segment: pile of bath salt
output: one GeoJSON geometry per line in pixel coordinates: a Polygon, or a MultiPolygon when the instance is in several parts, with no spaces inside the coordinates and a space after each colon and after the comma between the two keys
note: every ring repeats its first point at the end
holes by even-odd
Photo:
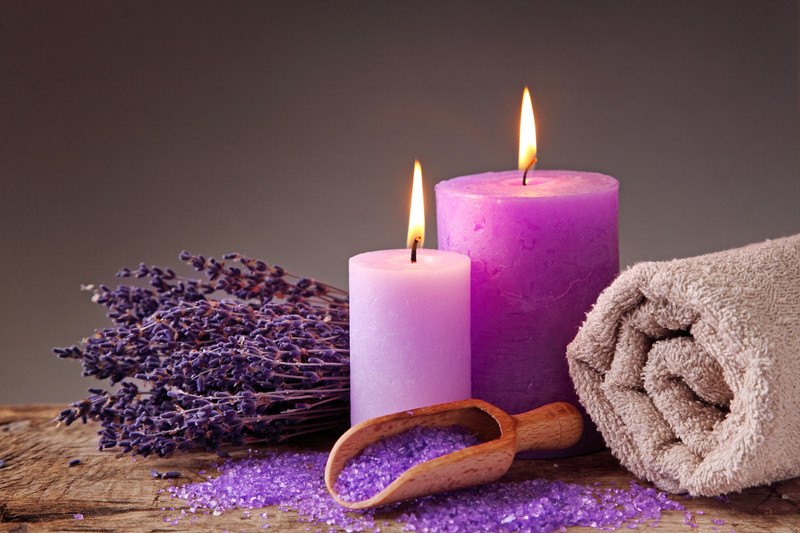
{"type": "Polygon", "coordinates": [[[347,461],[336,480],[335,491],[344,502],[357,502],[366,500],[379,493],[402,474],[414,466],[480,443],[479,438],[461,426],[437,427],[417,426],[405,432],[382,439],[368,446],[356,456],[347,461]]]}
{"type": "MultiPolygon", "coordinates": [[[[626,488],[606,488],[539,479],[519,482],[501,481],[486,485],[358,512],[348,510],[338,505],[327,492],[324,481],[324,470],[328,453],[322,452],[267,451],[250,453],[248,458],[227,461],[218,467],[219,475],[202,482],[167,488],[173,498],[184,500],[186,504],[180,515],[165,518],[172,526],[194,513],[220,514],[238,509],[244,510],[250,518],[260,517],[263,521],[262,527],[269,527],[267,512],[249,514],[251,510],[274,506],[283,511],[297,513],[300,519],[324,527],[355,531],[380,531],[380,527],[390,524],[382,518],[389,511],[406,530],[455,531],[510,531],[529,532],[548,531],[573,526],[585,526],[611,530],[623,527],[633,528],[646,522],[657,523],[663,511],[684,510],[683,506],[662,492],[632,483],[626,488]]],[[[443,435],[429,428],[404,434],[392,441],[399,451],[430,449],[431,442],[442,442],[443,435]]],[[[395,465],[377,465],[376,476],[389,478],[396,473],[395,465]]],[[[448,442],[458,442],[464,435],[455,431],[448,442]]],[[[383,447],[379,455],[383,456],[390,448],[383,447]]]]}
{"type": "MultiPolygon", "coordinates": [[[[202,482],[170,487],[166,490],[173,497],[186,501],[185,512],[168,522],[175,526],[185,516],[200,512],[217,515],[238,509],[252,510],[276,505],[281,511],[296,511],[302,520],[357,531],[378,530],[371,513],[355,514],[335,502],[328,493],[324,481],[324,471],[328,452],[300,452],[274,451],[259,453],[251,451],[250,456],[242,459],[229,459],[218,467],[219,475],[202,482]]],[[[256,514],[266,522],[267,512],[256,514]]],[[[250,514],[252,520],[256,515],[250,514]]]]}

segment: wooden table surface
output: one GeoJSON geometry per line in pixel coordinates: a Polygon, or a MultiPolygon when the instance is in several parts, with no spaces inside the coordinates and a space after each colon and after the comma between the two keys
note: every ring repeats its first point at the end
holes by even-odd
{"type": "MultiPolygon", "coordinates": [[[[184,474],[180,482],[200,479],[196,472],[219,460],[215,455],[204,453],[183,454],[164,459],[133,459],[110,452],[99,452],[96,448],[96,424],[57,427],[52,420],[62,406],[44,405],[20,405],[16,406],[0,406],[0,457],[7,463],[0,471],[0,531],[168,531],[177,533],[191,529],[198,531],[263,531],[261,519],[243,520],[241,512],[226,513],[219,516],[199,515],[194,525],[183,519],[176,527],[165,524],[164,517],[176,515],[162,511],[161,507],[175,505],[175,501],[157,501],[157,491],[173,482],[151,479],[151,467],[161,471],[176,470],[184,474]],[[79,457],[83,463],[73,468],[67,467],[68,461],[79,457]],[[77,513],[83,514],[83,521],[72,517],[77,513]]],[[[800,478],[731,495],[727,503],[714,498],[675,497],[691,511],[704,510],[705,514],[695,517],[699,527],[694,531],[800,531],[800,478]],[[711,519],[723,519],[725,526],[713,526],[711,519]]],[[[548,478],[580,483],[600,482],[627,485],[632,478],[607,451],[569,459],[534,461],[516,461],[508,475],[510,479],[548,478]]],[[[270,528],[265,531],[308,531],[309,523],[298,522],[295,515],[268,508],[270,528]]],[[[663,515],[658,531],[692,531],[684,522],[683,512],[670,512],[663,515]]],[[[306,448],[325,449],[333,442],[330,437],[303,443],[306,448]]],[[[400,524],[381,529],[385,531],[402,531],[400,524]]]]}

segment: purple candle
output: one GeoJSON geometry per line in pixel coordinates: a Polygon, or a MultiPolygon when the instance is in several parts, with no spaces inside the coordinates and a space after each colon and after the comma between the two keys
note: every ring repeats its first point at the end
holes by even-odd
{"type": "MultiPolygon", "coordinates": [[[[555,170],[530,172],[521,170],[459,177],[437,184],[436,191],[439,249],[464,253],[471,258],[471,310],[472,396],[492,403],[514,415],[554,401],[564,401],[579,405],[567,368],[565,352],[587,312],[599,294],[616,276],[619,268],[617,219],[618,181],[612,177],[596,173],[555,170]]],[[[572,448],[558,452],[534,453],[526,456],[549,457],[578,454],[600,448],[603,443],[586,413],[584,437],[572,448]]],[[[520,168],[530,168],[535,161],[535,141],[533,150],[520,151],[520,168]]]]}
{"type": "Polygon", "coordinates": [[[351,422],[354,425],[370,418],[423,406],[468,398],[470,394],[470,318],[469,293],[470,262],[468,257],[452,252],[422,249],[424,238],[424,216],[421,169],[417,161],[414,172],[414,182],[407,244],[411,248],[368,252],[352,257],[349,262],[350,318],[351,422]]]}

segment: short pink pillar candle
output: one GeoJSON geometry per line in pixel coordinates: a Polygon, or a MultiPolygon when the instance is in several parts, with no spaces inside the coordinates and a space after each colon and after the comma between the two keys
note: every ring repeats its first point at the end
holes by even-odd
{"type": "Polygon", "coordinates": [[[470,259],[462,254],[438,250],[418,249],[415,263],[410,261],[410,249],[399,249],[369,252],[352,257],[349,262],[351,398],[351,425],[367,419],[433,404],[470,398],[470,259]]]}

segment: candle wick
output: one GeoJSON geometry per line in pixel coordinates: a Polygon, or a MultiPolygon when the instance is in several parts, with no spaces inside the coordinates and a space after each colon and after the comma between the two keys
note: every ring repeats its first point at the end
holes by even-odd
{"type": "Polygon", "coordinates": [[[417,251],[418,245],[420,241],[420,237],[416,237],[413,242],[411,250],[411,263],[416,263],[417,261],[417,251]]]}
{"type": "Polygon", "coordinates": [[[530,163],[524,171],[523,176],[523,178],[522,182],[523,186],[527,185],[527,175],[530,170],[534,167],[538,160],[535,156],[531,161],[530,163]]]}

